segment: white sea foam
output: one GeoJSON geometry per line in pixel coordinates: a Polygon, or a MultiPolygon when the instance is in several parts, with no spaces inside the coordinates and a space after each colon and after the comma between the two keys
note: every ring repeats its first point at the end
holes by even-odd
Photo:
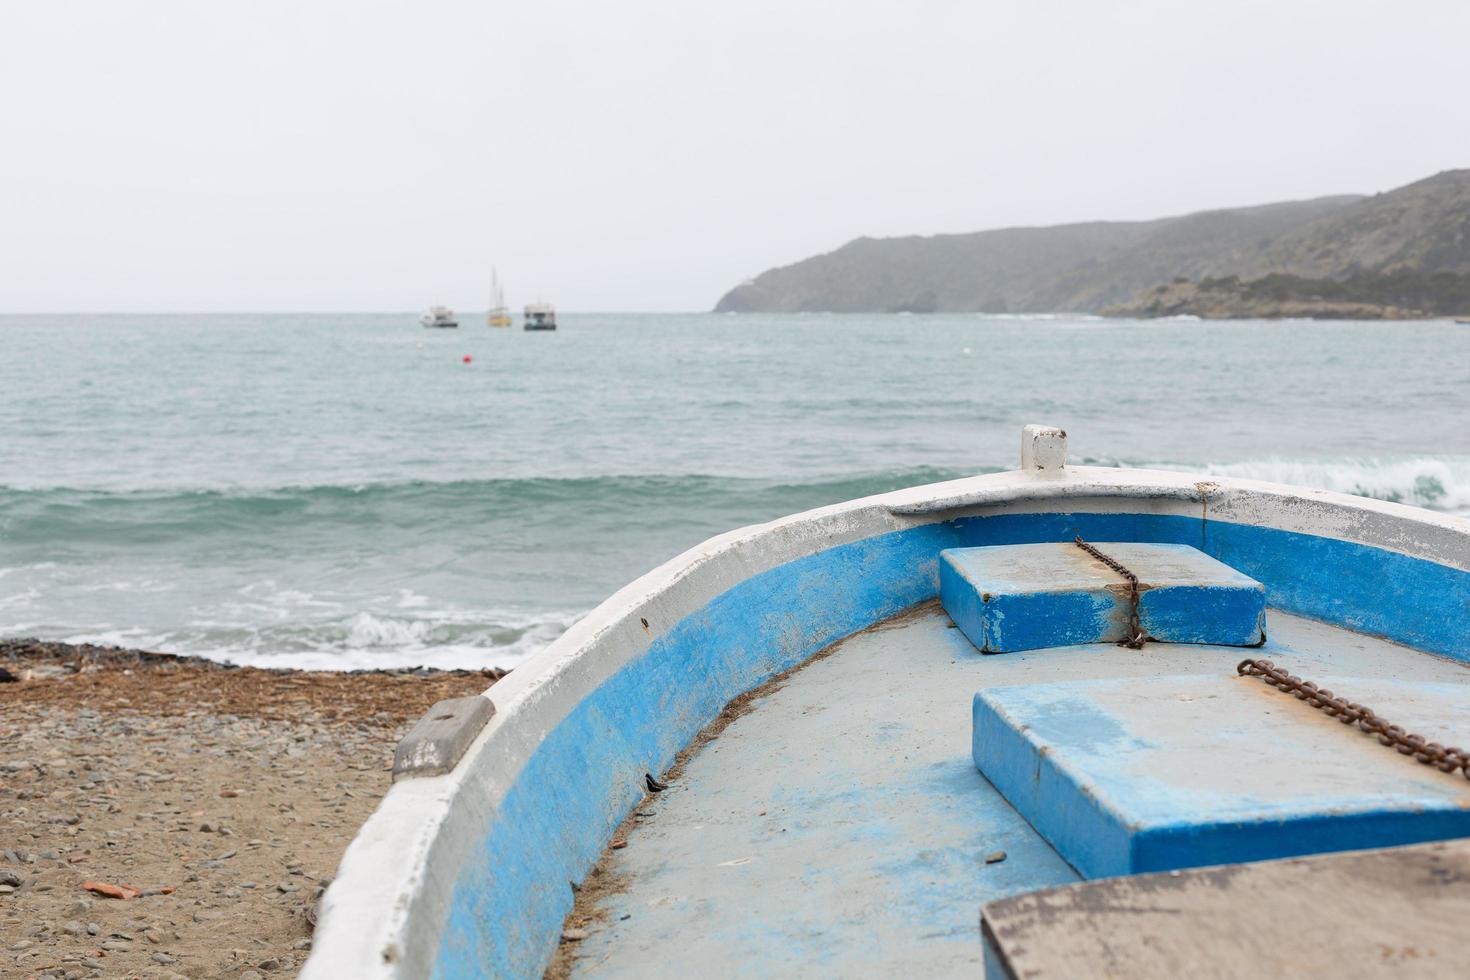
{"type": "MultiPolygon", "coordinates": [[[[81,631],[61,638],[62,642],[77,644],[90,644],[150,650],[168,649],[164,646],[169,634],[150,631],[142,628],[115,628],[107,624],[93,626],[81,631]]],[[[17,635],[23,635],[26,630],[16,629],[17,635]]]]}
{"type": "MultiPolygon", "coordinates": [[[[109,632],[104,641],[180,651],[241,665],[326,670],[380,669],[419,666],[447,668],[513,667],[561,635],[583,613],[562,611],[532,613],[436,610],[402,616],[362,610],[348,616],[324,620],[277,622],[262,627],[238,623],[200,622],[163,635],[129,637],[109,632]]],[[[77,637],[72,642],[100,641],[89,637],[77,637]]]]}
{"type": "Polygon", "coordinates": [[[1027,322],[1058,323],[1066,323],[1075,321],[1098,322],[1109,319],[1095,314],[1077,313],[997,313],[983,312],[971,315],[979,318],[993,320],[1003,320],[1027,322]]]}
{"type": "Polygon", "coordinates": [[[240,587],[236,593],[256,601],[248,604],[251,608],[269,607],[278,608],[334,608],[336,603],[319,597],[312,593],[301,589],[280,587],[273,578],[240,587]]]}
{"type": "Polygon", "coordinates": [[[1470,456],[1427,457],[1417,456],[1398,458],[1371,457],[1312,460],[1275,458],[1195,465],[1169,463],[1147,464],[1152,467],[1287,484],[1352,494],[1461,514],[1470,513],[1470,456]]]}
{"type": "Polygon", "coordinates": [[[437,624],[424,620],[408,620],[379,617],[367,612],[359,612],[348,620],[346,627],[345,646],[354,649],[368,649],[378,647],[420,647],[437,624]]]}
{"type": "Polygon", "coordinates": [[[38,588],[28,587],[16,592],[6,595],[0,596],[0,609],[9,614],[20,609],[31,607],[35,600],[41,598],[42,594],[38,588]]]}
{"type": "Polygon", "coordinates": [[[167,593],[178,589],[177,583],[147,578],[136,579],[122,578],[75,586],[80,593],[95,592],[110,592],[125,593],[130,595],[167,593]]]}
{"type": "Polygon", "coordinates": [[[421,608],[429,604],[429,597],[419,594],[408,588],[399,589],[396,606],[401,609],[421,608]]]}

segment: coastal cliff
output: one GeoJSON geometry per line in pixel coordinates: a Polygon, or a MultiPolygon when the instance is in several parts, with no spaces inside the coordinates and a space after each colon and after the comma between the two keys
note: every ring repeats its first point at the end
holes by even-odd
{"type": "Polygon", "coordinates": [[[721,312],[1073,312],[1127,315],[1171,315],[1141,311],[1154,308],[1223,316],[1292,316],[1312,313],[1264,312],[1316,306],[1323,316],[1384,317],[1389,309],[1464,312],[1389,299],[1388,295],[1323,297],[1324,283],[1360,278],[1360,286],[1402,275],[1470,275],[1470,170],[1455,170],[1371,197],[1348,195],[1194,214],[1143,222],[1099,222],[1038,228],[1012,228],[956,235],[855,240],[837,250],[763,273],[725,293],[715,308],[721,312]],[[1274,276],[1296,277],[1299,291],[1273,297],[1217,283],[1234,278],[1238,284],[1274,276]]]}

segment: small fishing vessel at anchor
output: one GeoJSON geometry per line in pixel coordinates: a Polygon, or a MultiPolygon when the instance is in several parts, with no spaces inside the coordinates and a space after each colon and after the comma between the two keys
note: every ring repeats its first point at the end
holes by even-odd
{"type": "Polygon", "coordinates": [[[525,305],[523,319],[523,326],[525,331],[553,331],[557,329],[556,314],[552,304],[540,302],[525,305]]]}
{"type": "Polygon", "coordinates": [[[421,325],[427,328],[458,328],[458,323],[452,310],[442,305],[436,305],[430,307],[421,314],[419,318],[421,325]]]}
{"type": "Polygon", "coordinates": [[[1372,975],[1391,950],[1415,950],[1404,969],[1416,977],[1463,975],[1458,924],[1470,913],[1470,753],[1453,747],[1470,732],[1470,521],[1399,504],[1252,480],[1070,464],[1064,430],[1026,426],[1017,470],[909,488],[816,509],[716,536],[632,582],[482,695],[437,704],[398,746],[393,786],[350,846],[327,893],[303,978],[483,977],[701,975],[895,975],[1042,977],[1302,976],[1302,963],[1333,977],[1372,975]]]}

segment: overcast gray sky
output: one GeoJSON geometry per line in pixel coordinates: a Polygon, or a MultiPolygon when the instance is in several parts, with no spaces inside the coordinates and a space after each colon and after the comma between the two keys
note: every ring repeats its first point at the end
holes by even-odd
{"type": "Polygon", "coordinates": [[[183,0],[0,0],[0,91],[5,139],[0,155],[0,310],[411,310],[434,301],[480,310],[493,262],[517,305],[541,295],[571,310],[704,310],[740,279],[865,235],[947,232],[1103,218],[1136,218],[1340,192],[1384,190],[1470,161],[1470,4],[1460,0],[1238,0],[1211,2],[669,0],[478,2],[443,0],[255,0],[225,4],[183,0]]]}

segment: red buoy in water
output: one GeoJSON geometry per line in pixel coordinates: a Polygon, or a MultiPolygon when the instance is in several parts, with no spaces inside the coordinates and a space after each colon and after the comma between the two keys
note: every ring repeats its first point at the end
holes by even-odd
{"type": "Polygon", "coordinates": [[[463,355],[463,363],[468,364],[472,362],[472,358],[471,355],[463,355]]]}

